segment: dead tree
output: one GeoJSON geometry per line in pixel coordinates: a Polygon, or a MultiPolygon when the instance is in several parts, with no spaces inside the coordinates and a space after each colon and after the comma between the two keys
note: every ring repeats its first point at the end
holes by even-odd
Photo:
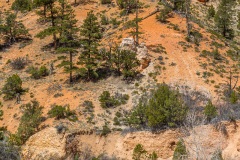
{"type": "Polygon", "coordinates": [[[49,75],[52,75],[54,70],[54,66],[52,61],[49,66],[49,75]]]}
{"type": "Polygon", "coordinates": [[[16,103],[19,104],[20,104],[21,100],[20,93],[17,93],[16,96],[16,103]]]}
{"type": "Polygon", "coordinates": [[[236,87],[236,86],[238,82],[239,77],[237,74],[236,77],[232,71],[232,69],[230,66],[229,77],[227,77],[229,81],[226,81],[228,88],[228,93],[227,91],[228,96],[230,96],[236,87]],[[234,80],[235,78],[235,82],[234,84],[234,80]]]}

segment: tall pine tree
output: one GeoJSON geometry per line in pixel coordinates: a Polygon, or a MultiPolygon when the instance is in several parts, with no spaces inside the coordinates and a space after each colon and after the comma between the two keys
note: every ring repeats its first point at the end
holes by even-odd
{"type": "Polygon", "coordinates": [[[138,30],[140,30],[139,22],[140,23],[142,19],[138,17],[139,9],[141,8],[142,4],[139,3],[139,0],[135,0],[136,5],[136,9],[135,16],[134,20],[133,20],[128,23],[128,27],[132,28],[130,29],[132,30],[128,33],[132,36],[133,36],[135,42],[138,47],[139,44],[139,36],[142,34],[144,34],[138,30]]]}
{"type": "Polygon", "coordinates": [[[72,73],[77,70],[77,67],[73,65],[73,54],[76,53],[77,53],[78,41],[78,37],[77,35],[79,30],[76,25],[77,21],[75,18],[74,11],[69,4],[66,3],[65,0],[59,0],[61,8],[61,19],[59,20],[60,28],[61,32],[59,40],[60,46],[57,50],[58,52],[63,53],[68,53],[69,55],[69,59],[68,61],[64,61],[59,65],[65,67],[65,71],[70,74],[69,76],[69,80],[71,84],[73,82],[72,73]]]}
{"type": "Polygon", "coordinates": [[[234,0],[221,0],[219,6],[218,5],[218,10],[215,15],[214,19],[216,27],[219,33],[223,34],[221,35],[227,38],[233,38],[233,30],[231,29],[232,21],[232,6],[234,2],[234,0]]]}
{"type": "Polygon", "coordinates": [[[48,18],[51,22],[51,26],[50,26],[42,31],[35,36],[41,39],[45,38],[46,37],[51,35],[53,36],[54,44],[54,49],[57,49],[57,34],[58,30],[57,21],[58,15],[58,11],[55,5],[55,1],[57,0],[46,0],[44,4],[46,5],[47,10],[42,12],[45,12],[45,14],[43,18],[42,16],[44,15],[39,15],[44,19],[48,20],[48,18]],[[45,15],[46,15],[48,16],[45,17],[45,15]]]}
{"type": "Polygon", "coordinates": [[[96,72],[97,64],[98,66],[99,55],[98,51],[99,41],[101,39],[102,35],[99,29],[99,25],[100,26],[96,16],[93,13],[93,11],[89,11],[86,18],[83,24],[81,27],[80,32],[81,38],[81,42],[83,46],[83,51],[79,57],[79,64],[84,65],[84,68],[81,68],[82,71],[86,73],[87,79],[88,80],[99,77],[98,76],[98,74],[96,72]]]}

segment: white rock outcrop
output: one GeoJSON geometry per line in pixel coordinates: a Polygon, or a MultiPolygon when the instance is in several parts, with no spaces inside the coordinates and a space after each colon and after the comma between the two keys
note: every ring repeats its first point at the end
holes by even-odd
{"type": "Polygon", "coordinates": [[[26,143],[22,148],[22,159],[41,160],[51,159],[52,160],[59,160],[64,159],[65,155],[66,155],[65,151],[65,147],[66,139],[64,136],[64,134],[59,134],[57,133],[57,129],[53,127],[49,127],[37,133],[30,137],[26,143]]]}

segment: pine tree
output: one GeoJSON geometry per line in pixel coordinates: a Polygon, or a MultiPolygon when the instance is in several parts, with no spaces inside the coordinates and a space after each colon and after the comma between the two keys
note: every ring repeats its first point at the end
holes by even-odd
{"type": "Polygon", "coordinates": [[[137,1],[139,0],[117,0],[117,5],[118,5],[120,9],[125,9],[126,11],[126,13],[133,13],[133,10],[137,8],[137,1]]]}
{"type": "Polygon", "coordinates": [[[232,10],[233,0],[221,0],[219,6],[218,5],[218,10],[215,15],[214,19],[216,27],[219,33],[223,34],[221,35],[223,36],[230,39],[233,38],[233,31],[231,27],[232,23],[232,10]]]}
{"type": "Polygon", "coordinates": [[[122,50],[119,50],[121,49],[117,46],[115,46],[114,51],[112,57],[113,64],[119,76],[121,75],[121,70],[123,62],[123,59],[122,50]]]}
{"type": "Polygon", "coordinates": [[[40,10],[43,12],[37,14],[41,14],[42,13],[45,19],[47,15],[46,16],[48,4],[52,1],[48,0],[34,0],[33,3],[35,7],[43,7],[43,10],[40,10]]]}
{"type": "Polygon", "coordinates": [[[210,18],[214,17],[216,13],[215,14],[215,10],[212,4],[208,10],[208,12],[207,17],[210,18]]]}
{"type": "Polygon", "coordinates": [[[178,160],[187,159],[187,152],[186,147],[183,140],[181,138],[177,143],[176,147],[174,151],[173,158],[173,160],[178,160]]]}
{"type": "Polygon", "coordinates": [[[211,101],[210,100],[206,106],[205,105],[204,112],[205,116],[206,116],[208,121],[209,121],[213,118],[217,116],[217,108],[213,105],[211,101]]]}
{"type": "Polygon", "coordinates": [[[136,0],[136,6],[135,10],[136,8],[135,16],[134,20],[131,21],[127,24],[130,29],[131,27],[131,31],[128,33],[132,36],[133,36],[135,42],[138,47],[139,44],[139,36],[142,34],[144,34],[138,30],[140,29],[139,24],[140,23],[142,19],[138,17],[139,8],[141,8],[141,3],[140,5],[139,0],[136,0]]]}
{"type": "Polygon", "coordinates": [[[20,123],[18,128],[17,133],[16,135],[20,138],[21,142],[21,144],[25,143],[29,137],[35,133],[38,129],[39,126],[42,121],[42,111],[43,107],[39,105],[39,103],[35,100],[34,99],[31,103],[27,103],[27,104],[20,106],[21,110],[23,110],[23,114],[20,120],[20,123]]]}
{"type": "Polygon", "coordinates": [[[0,27],[1,30],[3,35],[4,35],[5,41],[9,41],[7,42],[10,43],[10,44],[17,41],[17,39],[23,37],[27,37],[29,36],[28,31],[22,23],[17,21],[16,18],[16,14],[14,14],[10,12],[6,12],[5,14],[6,16],[5,20],[0,27]]]}
{"type": "Polygon", "coordinates": [[[113,64],[119,76],[120,76],[122,72],[124,76],[124,78],[132,78],[136,75],[137,71],[136,70],[140,63],[136,56],[138,55],[134,52],[129,50],[121,50],[117,47],[115,47],[114,52],[112,56],[112,58],[113,64]]]}
{"type": "Polygon", "coordinates": [[[15,0],[12,5],[11,8],[17,12],[20,11],[31,11],[32,9],[32,4],[33,6],[32,1],[33,0],[15,0]]]}
{"type": "Polygon", "coordinates": [[[173,4],[173,10],[176,10],[183,11],[185,7],[184,4],[185,6],[185,0],[170,0],[173,4]]]}
{"type": "Polygon", "coordinates": [[[2,89],[2,93],[4,94],[4,99],[6,100],[10,100],[16,97],[17,94],[21,94],[25,91],[24,90],[22,87],[22,81],[20,77],[16,74],[13,75],[7,78],[6,82],[2,89]]]}
{"type": "Polygon", "coordinates": [[[147,108],[148,125],[153,128],[157,128],[166,125],[170,127],[176,127],[176,126],[181,124],[185,118],[187,112],[187,108],[182,101],[180,97],[180,95],[178,91],[174,91],[169,88],[170,87],[165,84],[161,84],[153,94],[153,96],[149,101],[147,108]]]}
{"type": "Polygon", "coordinates": [[[58,15],[58,11],[55,5],[55,1],[57,0],[46,0],[44,4],[45,4],[47,8],[47,13],[45,10],[44,12],[46,13],[43,18],[41,14],[40,16],[44,19],[50,19],[51,21],[51,26],[45,29],[36,35],[36,37],[40,38],[41,39],[45,38],[46,37],[51,35],[53,36],[54,44],[54,49],[57,49],[57,36],[58,30],[57,21],[58,15]],[[45,15],[49,15],[47,16],[45,18],[45,15]]]}
{"type": "Polygon", "coordinates": [[[124,78],[134,78],[136,76],[137,72],[137,68],[140,64],[140,63],[136,56],[138,55],[134,52],[129,50],[123,50],[122,52],[121,50],[123,59],[122,70],[124,78]]]}
{"type": "Polygon", "coordinates": [[[65,71],[69,73],[70,78],[70,83],[73,83],[72,72],[77,70],[77,67],[73,65],[73,53],[77,53],[78,42],[78,38],[77,34],[79,30],[76,25],[77,21],[75,18],[74,11],[69,4],[66,3],[65,0],[60,0],[61,12],[61,19],[59,20],[60,28],[60,35],[59,42],[61,46],[57,49],[58,52],[63,53],[68,53],[69,55],[69,61],[63,61],[63,63],[59,65],[65,67],[65,71]]]}
{"type": "Polygon", "coordinates": [[[141,144],[137,144],[134,149],[133,152],[132,159],[135,160],[140,160],[145,158],[147,153],[147,152],[143,147],[141,144]]]}
{"type": "Polygon", "coordinates": [[[81,70],[85,72],[87,77],[87,80],[89,80],[93,78],[97,78],[98,76],[97,72],[96,74],[96,69],[98,64],[98,60],[100,59],[98,51],[99,41],[101,39],[102,35],[99,29],[99,24],[97,20],[97,18],[93,13],[93,11],[89,11],[86,18],[84,21],[83,25],[82,25],[80,30],[81,40],[83,47],[83,51],[79,57],[79,64],[81,64],[86,65],[81,70]]]}

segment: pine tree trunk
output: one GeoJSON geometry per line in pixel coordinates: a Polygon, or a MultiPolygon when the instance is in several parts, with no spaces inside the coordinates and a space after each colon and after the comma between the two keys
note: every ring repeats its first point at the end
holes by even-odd
{"type": "MultiPolygon", "coordinates": [[[[51,17],[52,27],[55,27],[55,19],[53,11],[53,4],[50,4],[51,17]]],[[[53,33],[54,47],[54,49],[57,49],[57,40],[56,33],[53,33]]]]}
{"type": "Polygon", "coordinates": [[[47,7],[48,6],[44,5],[44,18],[46,18],[46,11],[47,7]]]}
{"type": "Polygon", "coordinates": [[[72,52],[70,50],[69,54],[70,53],[69,57],[70,55],[70,69],[69,67],[70,71],[70,83],[74,82],[73,81],[72,72],[73,67],[72,56],[72,52]]]}

